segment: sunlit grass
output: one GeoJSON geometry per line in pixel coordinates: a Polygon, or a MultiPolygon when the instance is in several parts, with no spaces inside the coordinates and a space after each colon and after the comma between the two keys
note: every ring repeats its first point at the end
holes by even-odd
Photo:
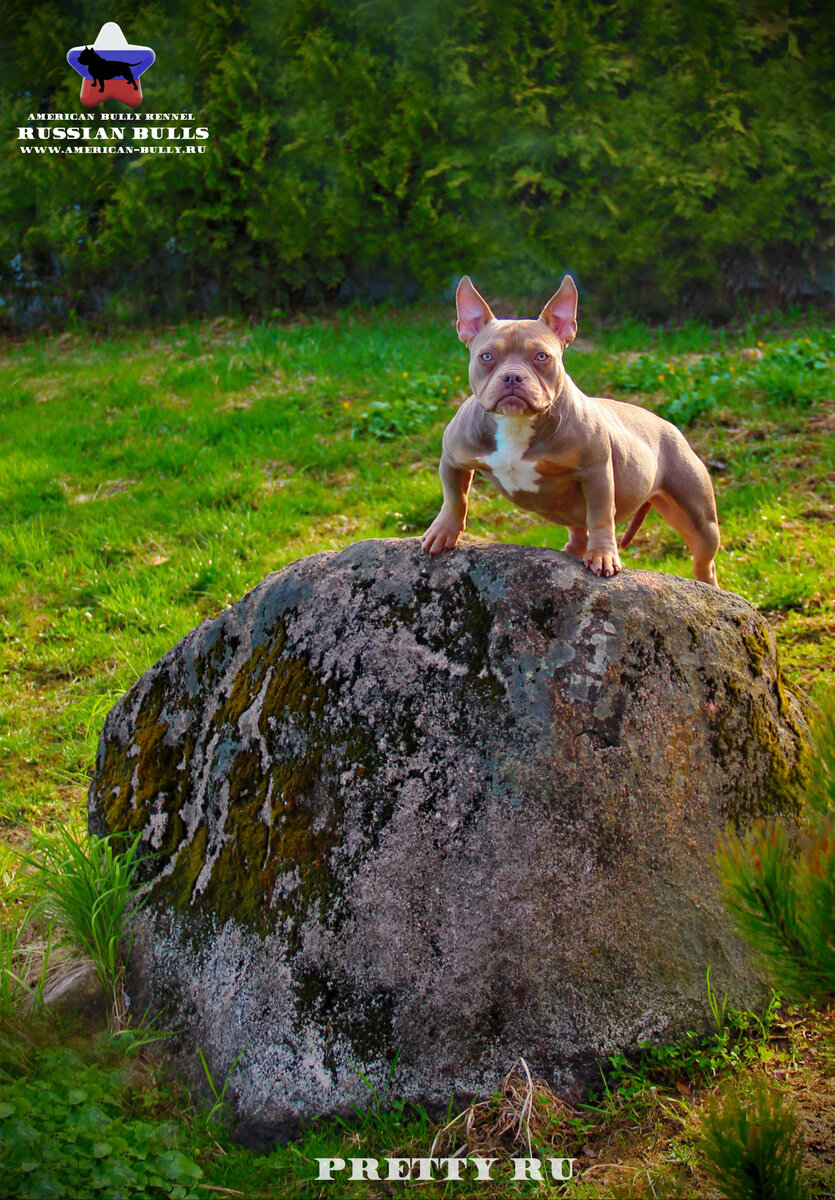
{"type": "MultiPolygon", "coordinates": [[[[437,470],[441,431],[467,389],[465,356],[447,311],[395,310],[251,327],[227,320],[107,337],[76,333],[8,345],[0,369],[0,754],[0,819],[12,825],[79,807],[105,707],[180,637],[295,557],[369,537],[418,536],[436,513],[441,498],[437,470]]],[[[832,418],[834,336],[822,322],[796,319],[794,328],[776,333],[763,318],[735,330],[712,330],[693,322],[659,331],[636,321],[589,334],[565,362],[582,388],[694,417],[686,433],[712,468],[724,538],[717,566],[721,582],[768,612],[791,676],[819,692],[835,677],[832,571],[835,435],[832,418]]],[[[522,513],[477,480],[469,530],[484,537],[561,548],[566,533],[522,513]]],[[[691,575],[689,556],[677,536],[652,515],[626,556],[627,566],[691,575]]]]}
{"type": "MultiPolygon", "coordinates": [[[[103,718],[121,694],[181,636],[292,559],[368,537],[416,536],[436,514],[440,499],[437,465],[442,428],[466,392],[466,358],[447,311],[358,313],[252,328],[229,320],[109,337],[75,334],[7,346],[0,368],[0,818],[8,841],[24,842],[32,825],[81,826],[86,784],[103,718]]],[[[795,315],[776,326],[761,318],[735,330],[712,330],[693,322],[660,330],[635,321],[589,335],[567,358],[567,368],[585,391],[619,396],[689,420],[686,433],[713,473],[722,524],[719,581],[761,608],[777,636],[787,677],[820,695],[835,682],[835,580],[830,566],[835,538],[835,426],[832,391],[835,336],[824,324],[795,315]]],[[[331,1121],[294,1146],[258,1158],[234,1146],[226,1133],[187,1118],[181,1128],[211,1183],[244,1194],[294,1198],[314,1178],[316,1156],[427,1155],[433,1134],[425,1117],[389,1096],[356,1127],[331,1121]]],[[[661,1194],[697,1161],[695,1098],[675,1089],[674,1071],[667,1086],[637,1078],[579,1111],[558,1146],[580,1155],[593,1143],[597,1162],[620,1161],[651,1143],[659,1176],[635,1173],[634,1186],[661,1194]]],[[[566,532],[520,511],[477,479],[469,531],[494,540],[562,548],[566,532]]],[[[0,1076],[75,1087],[80,1063],[41,1054],[31,1029],[20,1039],[0,1036],[0,1076]]],[[[690,557],[677,535],[652,513],[624,558],[627,567],[691,575],[690,557]]],[[[149,1121],[181,1120],[189,1100],[149,1072],[134,1086],[124,1112],[140,1104],[149,1121]]],[[[594,1175],[536,1193],[595,1197],[612,1192],[594,1175]]],[[[799,1052],[765,1042],[755,1047],[758,1063],[799,1063],[799,1052]]],[[[19,967],[23,952],[42,953],[34,941],[21,948],[11,924],[0,957],[19,967]]],[[[81,1052],[95,1078],[113,1052],[86,1039],[81,1052]]],[[[37,1028],[46,1045],[67,1035],[54,1024],[37,1028]]],[[[0,880],[15,859],[0,841],[0,880]]],[[[372,1184],[356,1184],[351,1196],[380,1195],[372,1184]]],[[[456,1188],[456,1195],[484,1195],[483,1184],[456,1188]]],[[[30,990],[11,984],[9,1008],[30,990]]],[[[425,1195],[448,1194],[440,1183],[425,1195]]]]}

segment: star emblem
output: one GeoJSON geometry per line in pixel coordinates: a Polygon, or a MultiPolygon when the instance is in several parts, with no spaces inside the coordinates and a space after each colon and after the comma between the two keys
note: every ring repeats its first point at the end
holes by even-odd
{"type": "Polygon", "coordinates": [[[107,22],[102,27],[93,45],[73,47],[67,54],[67,61],[82,78],[80,102],[88,108],[113,98],[132,107],[139,105],[142,99],[141,75],[156,59],[150,47],[128,44],[117,22],[107,22]]]}

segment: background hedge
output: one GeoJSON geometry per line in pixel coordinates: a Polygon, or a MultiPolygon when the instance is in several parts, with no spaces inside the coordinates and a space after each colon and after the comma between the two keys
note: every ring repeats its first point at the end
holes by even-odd
{"type": "Polygon", "coordinates": [[[770,303],[835,295],[835,109],[835,25],[828,5],[778,5],[750,0],[320,0],[162,0],[134,4],[6,0],[0,58],[5,149],[0,166],[0,319],[8,328],[91,313],[112,320],[238,309],[256,312],[320,300],[447,295],[459,274],[469,271],[486,291],[511,296],[546,291],[569,269],[599,307],[661,316],[683,310],[713,315],[758,296],[770,303]],[[152,45],[158,60],[144,77],[144,111],[190,111],[212,132],[206,155],[132,158],[20,154],[14,137],[31,112],[80,112],[79,79],[65,62],[68,48],[94,37],[104,20],[118,20],[129,41],[152,45]]]}

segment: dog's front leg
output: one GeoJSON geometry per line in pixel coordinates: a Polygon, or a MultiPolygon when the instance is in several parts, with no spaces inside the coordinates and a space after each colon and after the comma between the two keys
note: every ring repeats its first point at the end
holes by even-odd
{"type": "Polygon", "coordinates": [[[606,463],[585,472],[580,480],[586,503],[586,522],[588,530],[588,542],[583,558],[584,564],[597,576],[611,577],[622,570],[622,565],[618,552],[614,523],[615,511],[614,479],[611,458],[606,463]]]}
{"type": "Polygon", "coordinates": [[[468,503],[468,494],[473,475],[471,470],[456,467],[446,456],[442,456],[439,471],[443,489],[443,502],[441,511],[423,535],[421,542],[422,552],[427,552],[432,555],[455,546],[461,533],[465,529],[468,503]]]}

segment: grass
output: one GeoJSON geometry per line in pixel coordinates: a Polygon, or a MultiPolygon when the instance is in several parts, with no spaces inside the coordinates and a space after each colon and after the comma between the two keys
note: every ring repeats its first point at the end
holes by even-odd
{"type": "Polygon", "coordinates": [[[715,1171],[705,1152],[703,1133],[712,1114],[738,1080],[742,1097],[764,1081],[773,1109],[778,1098],[792,1095],[802,1140],[804,1178],[812,1197],[831,1196],[835,1150],[835,1101],[831,1088],[833,1015],[801,1008],[760,1015],[726,1012],[733,1030],[749,1029],[730,1044],[710,1035],[698,1049],[701,1067],[693,1071],[693,1042],[657,1061],[617,1064],[610,1080],[578,1107],[562,1104],[542,1081],[527,1079],[523,1063],[473,1113],[450,1125],[459,1112],[451,1107],[447,1118],[434,1125],[424,1112],[386,1094],[375,1096],[369,1110],[352,1121],[336,1119],[308,1132],[299,1141],[265,1155],[243,1150],[207,1112],[195,1111],[184,1087],[137,1054],[143,1039],[102,1033],[78,1020],[71,1025],[45,1013],[6,1025],[0,1039],[0,1146],[4,1155],[6,1195],[46,1195],[46,1191],[17,1188],[34,1144],[67,1149],[38,1166],[65,1180],[76,1171],[80,1196],[90,1195],[92,1167],[107,1168],[115,1184],[122,1169],[142,1173],[144,1189],[126,1194],[181,1199],[189,1194],[226,1194],[287,1200],[324,1196],[378,1200],[398,1193],[384,1181],[347,1182],[345,1173],[328,1185],[316,1184],[319,1158],[447,1157],[460,1149],[466,1156],[496,1158],[491,1186],[477,1182],[472,1166],[454,1186],[440,1180],[420,1185],[420,1195],[433,1199],[534,1196],[592,1199],[607,1197],[714,1197],[715,1171]],[[546,1163],[550,1157],[575,1159],[572,1181],[514,1184],[508,1158],[532,1155],[546,1163]]]}
{"type": "Polygon", "coordinates": [[[19,872],[20,890],[29,889],[32,902],[29,917],[45,919],[51,932],[55,924],[62,940],[78,946],[92,962],[108,1000],[110,1027],[115,1030],[123,1029],[126,1021],[123,981],[125,960],[129,954],[132,938],[129,931],[130,917],[143,902],[136,897],[133,880],[141,859],[138,855],[140,834],[127,846],[123,837],[98,837],[93,834],[80,836],[71,829],[62,827],[49,834],[34,830],[30,843],[30,853],[21,856],[22,863],[29,869],[19,872]]]}
{"type": "MultiPolygon", "coordinates": [[[[201,618],[236,600],[268,572],[301,555],[366,537],[415,535],[436,515],[440,491],[436,471],[441,429],[466,389],[465,356],[444,313],[389,313],[380,318],[341,313],[331,319],[252,328],[226,321],[109,338],[72,334],[9,345],[0,370],[0,487],[4,503],[0,536],[0,747],[6,767],[0,793],[0,818],[12,825],[59,816],[81,795],[103,713],[131,682],[201,618]]],[[[835,431],[832,401],[835,336],[822,326],[715,333],[690,324],[679,333],[649,334],[646,328],[620,329],[568,354],[568,366],[582,387],[648,403],[669,415],[698,413],[686,428],[695,446],[712,465],[723,527],[720,582],[758,604],[776,629],[784,661],[797,682],[821,694],[835,674],[834,583],[826,570],[835,538],[835,431]],[[763,354],[763,359],[740,358],[741,349],[763,354]]],[[[470,529],[480,536],[561,547],[565,533],[515,509],[477,480],[470,529]]],[[[677,536],[652,514],[630,550],[629,565],[689,574],[688,554],[677,536]]]]}
{"type": "MultiPolygon", "coordinates": [[[[0,755],[0,879],[8,886],[17,870],[9,849],[32,845],[32,832],[79,825],[102,718],[129,685],[195,624],[233,602],[270,572],[303,555],[368,537],[415,536],[435,517],[440,501],[437,465],[442,428],[466,391],[466,359],[446,311],[393,309],[251,326],[228,320],[113,335],[77,332],[7,344],[0,362],[0,755]]],[[[835,334],[815,315],[792,313],[718,331],[696,324],[656,330],[635,322],[585,335],[567,357],[567,367],[583,390],[641,402],[680,423],[712,469],[724,541],[717,564],[721,583],[757,604],[774,630],[788,679],[821,700],[835,679],[835,469],[835,334]]],[[[542,1152],[578,1158],[572,1184],[508,1184],[494,1195],[641,1196],[710,1194],[698,1132],[702,1106],[726,1077],[766,1074],[791,1091],[807,1133],[806,1166],[823,1181],[835,1157],[830,1050],[832,1020],[826,1013],[787,1009],[782,1016],[718,1018],[716,1037],[614,1063],[607,1086],[583,1108],[567,1111],[539,1093],[542,1152]]],[[[67,1086],[49,1102],[71,1119],[71,1080],[81,1071],[112,1091],[107,1138],[145,1137],[156,1172],[147,1194],[186,1194],[206,1183],[250,1196],[318,1196],[313,1159],[365,1155],[426,1156],[439,1128],[394,1097],[382,1095],[360,1121],[328,1123],[291,1147],[260,1157],[235,1147],[211,1112],[189,1117],[187,1098],[135,1055],[74,1019],[35,1013],[26,1019],[0,996],[0,1084],[29,1087],[67,1086]],[[138,1111],[152,1131],[126,1133],[138,1111]],[[119,1068],[119,1086],[100,1082],[119,1068]]],[[[481,537],[561,548],[565,532],[520,512],[477,479],[469,530],[481,537]]],[[[24,908],[7,892],[0,960],[16,970],[30,993],[43,986],[45,926],[17,936],[24,908]]],[[[627,554],[627,566],[691,575],[689,556],[677,536],[652,513],[627,554]]],[[[362,1198],[392,1194],[388,1184],[327,1185],[326,1195],[362,1198]]],[[[485,1184],[424,1185],[423,1195],[485,1196],[485,1184]]],[[[216,1117],[223,1109],[225,1080],[217,1080],[216,1117]]],[[[121,1156],[101,1153],[103,1167],[121,1156]]]]}
{"type": "MultiPolygon", "coordinates": [[[[59,819],[81,798],[103,713],[131,682],[199,620],[237,599],[267,573],[302,555],[366,537],[418,535],[436,513],[441,498],[436,469],[442,427],[466,391],[465,355],[445,313],[395,311],[371,316],[352,314],[253,328],[229,321],[111,337],[71,334],[7,345],[0,368],[0,489],[3,501],[0,548],[0,746],[5,768],[0,789],[0,819],[13,829],[33,820],[59,819]]],[[[683,421],[696,448],[712,465],[723,531],[719,581],[758,605],[776,631],[784,663],[795,681],[820,696],[835,676],[835,582],[828,568],[835,540],[835,418],[832,405],[835,333],[810,322],[778,331],[755,327],[719,333],[694,325],[652,333],[639,324],[599,334],[568,354],[567,364],[582,387],[645,403],[683,421]]],[[[561,548],[565,532],[522,513],[477,480],[469,527],[476,535],[561,548]]],[[[627,556],[628,565],[689,574],[689,556],[678,537],[652,513],[627,556]]]]}

